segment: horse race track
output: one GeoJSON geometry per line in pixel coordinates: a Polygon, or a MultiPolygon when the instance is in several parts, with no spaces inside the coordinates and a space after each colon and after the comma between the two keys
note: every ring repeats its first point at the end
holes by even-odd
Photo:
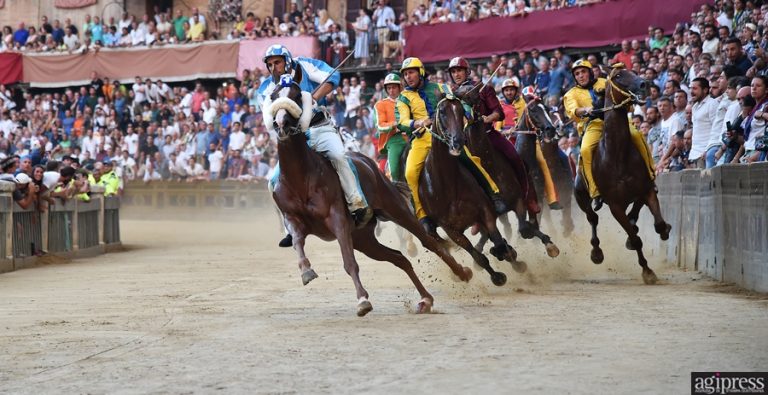
{"type": "MultiPolygon", "coordinates": [[[[123,220],[122,226],[123,252],[0,275],[0,393],[329,393],[436,394],[453,393],[493,394],[498,393],[690,393],[690,371],[765,371],[768,363],[768,298],[738,292],[700,277],[653,263],[662,285],[644,286],[632,252],[610,246],[624,243],[612,228],[601,227],[607,262],[598,268],[588,262],[587,239],[557,240],[564,255],[554,260],[545,257],[539,243],[513,241],[532,270],[532,279],[518,276],[504,263],[493,262],[507,273],[510,282],[499,289],[490,284],[487,274],[477,271],[470,285],[453,282],[446,269],[428,254],[412,261],[436,300],[434,314],[418,316],[409,312],[418,297],[406,277],[393,266],[361,258],[361,275],[375,309],[365,318],[356,318],[354,289],[341,264],[337,246],[312,237],[306,249],[319,278],[306,287],[301,286],[293,250],[276,248],[275,217],[270,211],[260,225],[246,222],[159,222],[123,220]]],[[[395,245],[391,227],[384,233],[385,244],[395,245]]],[[[467,254],[454,253],[467,264],[467,254]]]]}

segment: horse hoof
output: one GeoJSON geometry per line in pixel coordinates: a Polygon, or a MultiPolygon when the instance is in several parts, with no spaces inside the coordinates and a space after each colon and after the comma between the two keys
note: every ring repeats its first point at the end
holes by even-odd
{"type": "Polygon", "coordinates": [[[642,275],[644,283],[648,285],[653,285],[657,283],[658,279],[653,270],[649,269],[644,269],[642,275]]]}
{"type": "Polygon", "coordinates": [[[410,241],[407,247],[407,252],[408,256],[412,257],[412,258],[417,256],[418,251],[416,246],[415,243],[411,242],[410,241]]]}
{"type": "Polygon", "coordinates": [[[279,245],[279,247],[284,248],[290,247],[293,245],[292,242],[292,236],[291,234],[287,234],[284,238],[280,240],[279,245]]]}
{"type": "Polygon", "coordinates": [[[303,285],[307,285],[310,282],[318,277],[314,270],[310,268],[310,269],[302,273],[302,279],[303,285]]]}
{"type": "Polygon", "coordinates": [[[547,243],[545,247],[547,252],[548,256],[552,258],[559,256],[560,252],[559,248],[553,243],[547,243]]]}
{"type": "Polygon", "coordinates": [[[665,226],[663,230],[659,233],[661,238],[661,240],[665,241],[668,240],[670,231],[671,231],[671,225],[667,224],[665,224],[665,226]]]}
{"type": "Polygon", "coordinates": [[[463,275],[462,281],[467,282],[469,282],[473,277],[473,272],[470,268],[465,266],[463,269],[464,277],[463,275]]]}
{"type": "Polygon", "coordinates": [[[362,301],[358,303],[358,307],[357,316],[362,317],[369,313],[373,308],[371,303],[367,300],[362,300],[362,301]]]}
{"type": "Polygon", "coordinates": [[[533,230],[528,228],[524,229],[521,229],[519,232],[520,236],[524,239],[532,239],[535,235],[533,230]]]}
{"type": "Polygon", "coordinates": [[[506,283],[507,279],[506,275],[505,274],[500,272],[496,272],[496,273],[491,274],[491,279],[494,285],[498,286],[502,286],[506,283]]]}
{"type": "Polygon", "coordinates": [[[632,245],[631,240],[628,238],[625,243],[625,245],[626,249],[631,250],[635,250],[632,245]]]}
{"type": "Polygon", "coordinates": [[[601,249],[593,249],[590,255],[591,261],[595,264],[600,264],[604,261],[604,257],[603,253],[601,249]]]}
{"type": "Polygon", "coordinates": [[[507,260],[511,262],[515,262],[517,259],[518,255],[515,249],[508,245],[507,246],[509,253],[507,257],[507,260]]]}
{"type": "Polygon", "coordinates": [[[511,262],[511,265],[513,269],[514,270],[518,273],[522,273],[521,274],[526,272],[528,268],[526,263],[522,261],[514,261],[516,262],[511,262]]]}
{"type": "Polygon", "coordinates": [[[426,314],[431,312],[432,304],[433,306],[433,301],[430,300],[426,298],[420,301],[417,305],[416,312],[418,314],[426,314]]]}

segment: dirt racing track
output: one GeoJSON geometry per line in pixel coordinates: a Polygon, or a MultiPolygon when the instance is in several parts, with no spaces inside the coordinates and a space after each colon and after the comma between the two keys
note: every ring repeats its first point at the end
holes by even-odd
{"type": "MultiPolygon", "coordinates": [[[[707,280],[699,274],[661,265],[655,253],[650,262],[661,280],[658,286],[643,285],[633,252],[623,249],[623,237],[604,212],[600,229],[607,260],[601,267],[589,263],[587,237],[556,238],[563,255],[549,259],[538,242],[511,240],[530,269],[530,275],[517,275],[507,263],[491,261],[510,277],[506,286],[496,288],[478,267],[470,284],[454,282],[447,268],[423,252],[411,261],[436,300],[433,314],[413,315],[411,305],[420,299],[405,275],[393,266],[359,256],[362,282],[370,293],[374,311],[362,319],[356,316],[353,284],[343,269],[337,245],[309,238],[307,253],[320,278],[302,287],[292,249],[278,249],[274,214],[262,213],[260,221],[228,221],[210,222],[123,220],[122,227],[124,251],[95,258],[64,262],[51,257],[49,265],[0,275],[0,313],[2,317],[0,393],[242,393],[255,394],[358,393],[403,394],[448,393],[689,393],[691,371],[761,371],[768,367],[768,299],[707,280]]],[[[381,236],[386,245],[398,245],[390,227],[381,236]]],[[[453,252],[464,265],[472,265],[466,253],[453,252]]]]}

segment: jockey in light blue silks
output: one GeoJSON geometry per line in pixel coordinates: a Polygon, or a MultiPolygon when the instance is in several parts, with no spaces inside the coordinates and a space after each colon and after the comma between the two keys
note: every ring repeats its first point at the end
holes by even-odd
{"type": "MultiPolygon", "coordinates": [[[[267,49],[263,58],[270,76],[264,80],[257,90],[264,114],[265,126],[272,133],[275,127],[270,123],[276,109],[272,109],[270,97],[276,85],[284,74],[290,75],[294,81],[298,81],[302,91],[312,93],[312,97],[317,104],[325,105],[325,96],[338,86],[340,79],[340,74],[323,61],[301,57],[293,58],[287,48],[282,45],[272,45],[267,49]]],[[[329,159],[339,177],[348,207],[357,226],[361,227],[370,220],[373,214],[364,197],[349,161],[345,156],[344,144],[331,119],[325,111],[317,111],[316,105],[312,122],[306,131],[309,147],[329,159]]],[[[291,234],[281,241],[280,246],[291,246],[291,234]]]]}

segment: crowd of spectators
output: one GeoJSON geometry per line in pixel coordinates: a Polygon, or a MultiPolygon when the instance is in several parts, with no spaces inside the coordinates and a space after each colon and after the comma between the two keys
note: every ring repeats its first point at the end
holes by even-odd
{"type": "Polygon", "coordinates": [[[479,1],[433,0],[422,4],[408,15],[403,13],[397,17],[388,0],[374,0],[368,8],[361,8],[355,19],[347,21],[333,21],[326,9],[315,10],[310,2],[300,9],[296,1],[290,2],[289,9],[283,15],[259,17],[252,12],[242,10],[242,1],[230,0],[212,0],[206,13],[202,13],[194,6],[188,16],[180,8],[173,13],[156,6],[153,13],[139,17],[125,12],[120,19],[86,15],[80,26],[69,18],[49,21],[48,16],[43,16],[38,27],[21,21],[16,27],[4,26],[0,32],[0,51],[49,52],[83,53],[104,48],[153,47],[171,44],[195,43],[207,40],[226,39],[233,40],[297,36],[316,36],[320,42],[322,57],[330,64],[337,65],[351,48],[355,48],[355,65],[365,67],[371,62],[402,55],[403,29],[409,25],[469,21],[491,17],[523,16],[531,12],[596,3],[605,0],[489,0],[479,1]]]}
{"type": "MultiPolygon", "coordinates": [[[[117,194],[127,180],[175,180],[187,182],[224,179],[258,182],[271,178],[276,164],[276,139],[263,128],[256,89],[265,77],[257,68],[242,75],[242,81],[231,81],[207,90],[199,83],[194,86],[169,86],[166,82],[137,77],[132,81],[113,81],[94,72],[90,85],[34,94],[0,87],[0,165],[4,174],[23,186],[26,175],[33,184],[44,181],[48,171],[74,175],[46,186],[68,190],[64,195],[82,195],[90,180],[97,183],[105,173],[118,180],[117,194]],[[83,181],[71,181],[81,173],[83,181]]],[[[646,104],[634,106],[633,124],[646,136],[659,172],[727,163],[749,163],[766,160],[766,121],[768,117],[768,64],[765,51],[768,41],[763,29],[768,25],[768,4],[757,8],[750,2],[725,0],[715,6],[704,5],[692,15],[692,22],[679,24],[671,34],[652,27],[646,40],[621,42],[621,50],[613,56],[594,54],[583,56],[593,64],[595,73],[604,76],[612,63],[621,62],[652,83],[646,104]]],[[[574,83],[570,68],[577,55],[566,55],[561,49],[545,53],[536,50],[493,56],[487,61],[473,66],[471,78],[499,89],[504,79],[516,79],[521,89],[532,86],[552,111],[562,112],[561,97],[574,83]]],[[[386,96],[381,80],[366,79],[363,72],[343,79],[339,87],[326,97],[327,105],[351,148],[378,159],[373,104],[386,96]]],[[[575,161],[578,154],[578,134],[567,121],[560,148],[575,161]]],[[[447,70],[433,68],[427,77],[434,82],[451,83],[447,70]]],[[[374,25],[381,15],[395,15],[381,10],[369,23],[374,25]]],[[[384,63],[388,72],[394,70],[396,63],[384,63]]],[[[380,10],[387,8],[386,0],[377,4],[380,10]]]]}

